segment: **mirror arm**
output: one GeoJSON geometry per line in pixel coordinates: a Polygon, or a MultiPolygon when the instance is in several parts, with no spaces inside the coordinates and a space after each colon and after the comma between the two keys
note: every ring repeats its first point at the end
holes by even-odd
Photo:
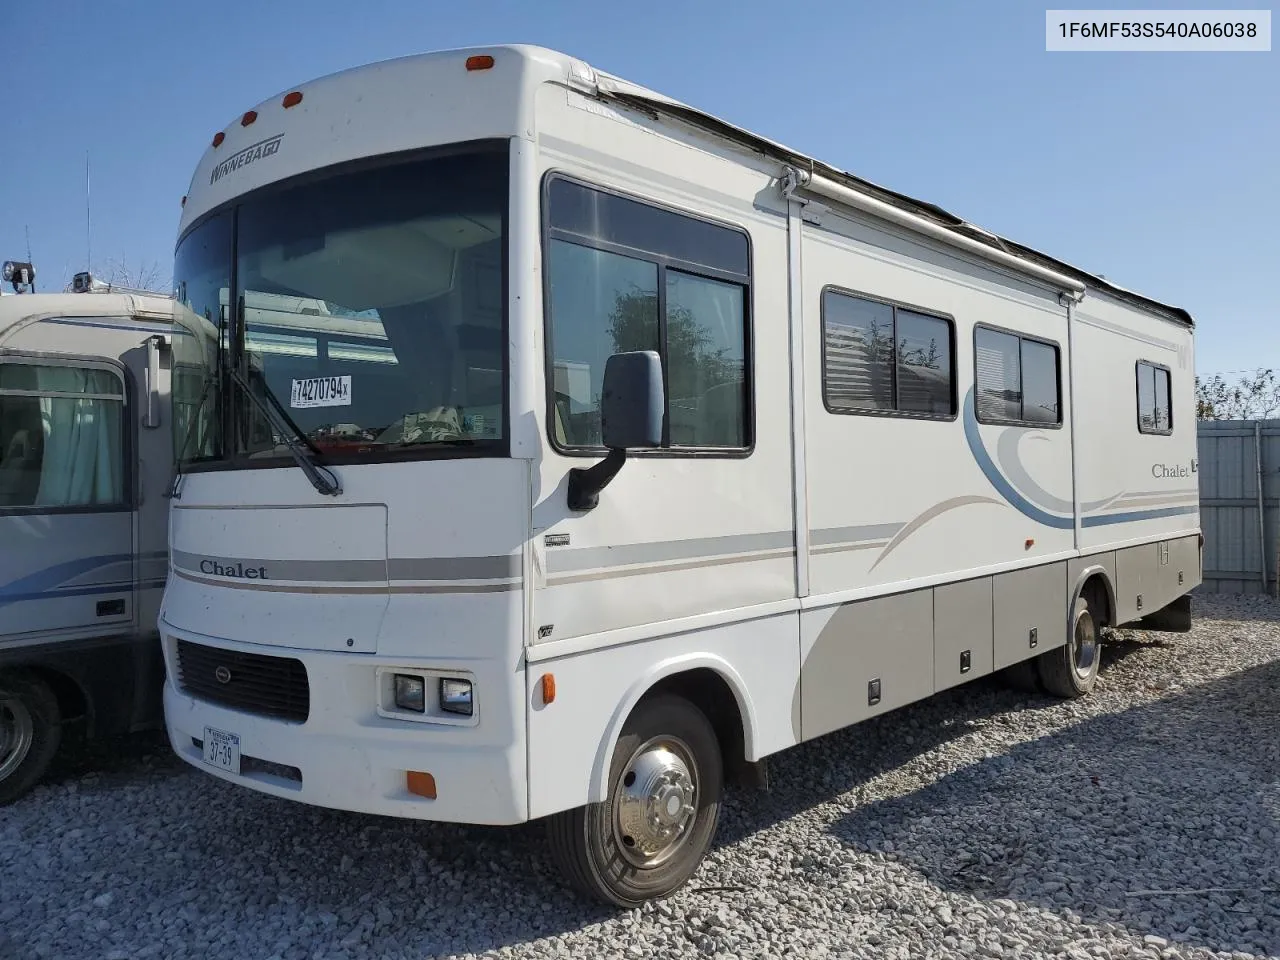
{"type": "Polygon", "coordinates": [[[569,472],[567,494],[568,506],[570,510],[581,512],[594,509],[599,504],[599,494],[612,480],[621,469],[627,458],[626,449],[611,449],[603,460],[588,468],[572,468],[569,472]]]}

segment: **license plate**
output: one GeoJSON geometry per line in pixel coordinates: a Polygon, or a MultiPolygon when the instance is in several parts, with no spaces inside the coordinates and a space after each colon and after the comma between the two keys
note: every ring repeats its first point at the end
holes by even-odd
{"type": "Polygon", "coordinates": [[[203,748],[203,759],[207,764],[237,775],[240,773],[240,737],[235,734],[207,727],[204,729],[203,748]]]}

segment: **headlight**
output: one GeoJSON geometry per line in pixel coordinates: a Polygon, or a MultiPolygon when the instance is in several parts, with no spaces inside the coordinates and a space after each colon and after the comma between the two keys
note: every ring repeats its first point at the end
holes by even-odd
{"type": "Polygon", "coordinates": [[[394,674],[394,698],[395,706],[400,709],[421,713],[425,713],[425,679],[419,676],[400,674],[394,674]]]}
{"type": "Polygon", "coordinates": [[[440,708],[446,712],[469,716],[473,714],[473,693],[471,681],[457,679],[441,678],[439,690],[440,708]]]}

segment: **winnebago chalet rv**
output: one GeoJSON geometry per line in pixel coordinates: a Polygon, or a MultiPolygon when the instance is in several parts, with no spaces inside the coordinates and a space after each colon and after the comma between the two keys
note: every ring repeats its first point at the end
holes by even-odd
{"type": "MultiPolygon", "coordinates": [[[[166,572],[168,503],[164,494],[172,469],[169,392],[172,300],[155,294],[85,293],[12,295],[0,299],[0,804],[16,799],[41,777],[57,749],[63,724],[82,719],[87,736],[111,735],[160,725],[163,666],[155,625],[166,572]]],[[[96,284],[79,274],[75,286],[92,291],[96,284]]]]}
{"type": "Polygon", "coordinates": [[[428,820],[502,824],[545,818],[554,855],[573,884],[616,905],[667,895],[694,873],[715,832],[725,778],[757,778],[768,755],[995,671],[1011,669],[1060,697],[1087,695],[1097,678],[1099,628],[1138,621],[1188,628],[1188,593],[1201,581],[1191,316],[573,59],[541,48],[503,46],[408,57],[316,79],[264,100],[215,134],[190,181],[176,245],[177,321],[196,333],[175,338],[175,361],[205,372],[175,386],[175,400],[199,412],[171,505],[171,567],[161,615],[167,731],[178,756],[228,782],[319,806],[428,820]]]}

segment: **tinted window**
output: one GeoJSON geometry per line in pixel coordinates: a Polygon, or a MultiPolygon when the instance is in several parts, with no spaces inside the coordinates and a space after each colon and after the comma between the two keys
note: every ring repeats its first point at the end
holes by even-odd
{"type": "Polygon", "coordinates": [[[0,363],[0,508],[25,507],[47,508],[122,505],[126,500],[123,454],[123,386],[111,371],[75,366],[0,363]]]}
{"type": "Polygon", "coordinates": [[[1023,340],[1021,345],[1023,410],[1022,419],[1028,422],[1054,424],[1060,422],[1058,386],[1057,351],[1053,346],[1035,341],[1023,340]]]}
{"type": "Polygon", "coordinates": [[[187,234],[176,249],[174,273],[177,320],[188,334],[174,337],[172,387],[174,458],[184,461],[219,459],[224,453],[220,424],[223,400],[218,371],[226,341],[232,248],[232,216],[228,212],[215,216],[187,234]]]}
{"type": "Polygon", "coordinates": [[[652,263],[555,239],[550,246],[548,271],[554,322],[547,326],[552,356],[553,435],[561,445],[596,447],[601,443],[599,404],[605,364],[612,352],[659,349],[658,266],[652,263]]]}
{"type": "Polygon", "coordinates": [[[825,350],[824,389],[828,408],[841,411],[874,410],[894,410],[893,383],[893,307],[887,304],[826,291],[822,303],[825,350]]]}
{"type": "Polygon", "coordinates": [[[896,310],[895,340],[897,345],[898,411],[931,415],[949,415],[953,413],[952,397],[951,338],[950,326],[946,321],[905,310],[896,310]]]}
{"type": "Polygon", "coordinates": [[[952,326],[949,321],[881,302],[826,289],[822,299],[824,359],[823,386],[825,404],[830,412],[895,412],[929,416],[949,416],[955,413],[955,395],[952,362],[952,326]]]}
{"type": "Polygon", "coordinates": [[[1139,431],[1145,433],[1167,434],[1171,431],[1171,379],[1169,370],[1143,362],[1137,364],[1139,431]]]}
{"type": "Polygon", "coordinates": [[[575,235],[589,242],[617,245],[746,277],[749,272],[747,239],[742,233],[630,199],[592,189],[561,179],[552,179],[549,190],[549,209],[550,225],[554,231],[575,235]]]}
{"type": "MultiPolygon", "coordinates": [[[[281,402],[308,438],[323,450],[348,453],[449,443],[467,446],[502,440],[504,427],[503,380],[506,360],[501,271],[505,238],[506,154],[482,151],[341,174],[244,202],[237,215],[236,256],[241,328],[249,369],[281,402]]],[[[278,456],[280,441],[256,410],[245,408],[251,418],[247,454],[278,456]]]]}
{"type": "Polygon", "coordinates": [[[744,448],[749,445],[749,404],[747,383],[749,278],[747,237],[737,231],[556,179],[549,186],[548,308],[547,335],[550,356],[551,432],[559,446],[599,448],[601,441],[599,406],[606,360],[614,353],[641,350],[658,351],[664,367],[667,403],[664,447],[744,448]]]}
{"type": "Polygon", "coordinates": [[[979,327],[975,335],[976,372],[976,407],[979,420],[1021,420],[1022,398],[1019,342],[1018,337],[979,327]]]}
{"type": "Polygon", "coordinates": [[[1004,332],[980,327],[975,330],[975,376],[976,414],[979,421],[985,422],[1057,425],[1061,423],[1059,359],[1058,348],[1054,345],[1004,332]]]}

